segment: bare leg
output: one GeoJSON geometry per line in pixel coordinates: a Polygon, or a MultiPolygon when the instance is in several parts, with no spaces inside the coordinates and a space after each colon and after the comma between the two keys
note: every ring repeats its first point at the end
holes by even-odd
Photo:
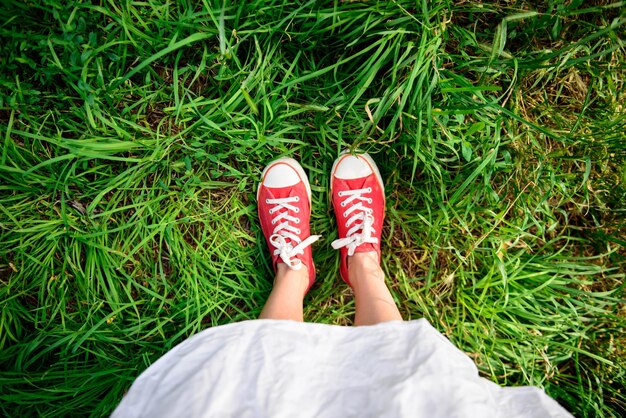
{"type": "Polygon", "coordinates": [[[371,325],[386,321],[397,320],[402,320],[400,313],[385,283],[384,274],[380,266],[377,254],[374,252],[366,252],[362,253],[356,253],[348,259],[348,271],[349,279],[354,291],[356,307],[355,325],[371,325]]]}
{"type": "Polygon", "coordinates": [[[272,291],[261,312],[259,319],[285,319],[303,322],[303,301],[307,287],[309,283],[308,273],[305,266],[300,270],[295,270],[289,269],[285,263],[278,263],[277,270],[272,291]]]}

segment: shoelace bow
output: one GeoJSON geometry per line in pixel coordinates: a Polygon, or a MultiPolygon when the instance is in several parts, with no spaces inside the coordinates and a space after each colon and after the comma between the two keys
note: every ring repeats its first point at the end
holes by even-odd
{"type": "Polygon", "coordinates": [[[270,216],[277,212],[279,213],[271,220],[273,225],[277,224],[274,229],[269,241],[276,248],[273,255],[279,255],[282,261],[293,270],[300,270],[302,267],[302,261],[297,258],[293,260],[291,258],[304,253],[304,249],[319,239],[321,235],[312,235],[302,241],[299,236],[301,230],[290,224],[290,222],[296,224],[300,223],[300,219],[290,215],[290,212],[299,213],[299,208],[290,204],[299,201],[298,195],[293,197],[270,199],[266,199],[266,203],[274,205],[269,211],[270,216]],[[280,211],[281,208],[287,209],[284,211],[280,211]],[[293,246],[294,241],[297,245],[293,246]],[[282,220],[284,222],[278,223],[282,220]]]}
{"type": "Polygon", "coordinates": [[[364,201],[371,205],[372,199],[361,196],[366,193],[371,193],[371,188],[343,191],[339,192],[339,197],[347,196],[349,197],[341,202],[341,206],[344,207],[351,205],[344,213],[344,218],[355,212],[346,222],[345,226],[349,227],[351,224],[356,223],[351,227],[348,231],[346,237],[335,240],[331,244],[334,249],[338,249],[343,247],[347,247],[349,256],[353,255],[357,247],[365,243],[378,243],[378,238],[371,236],[376,232],[373,227],[374,219],[372,215],[373,210],[363,205],[364,201]],[[359,223],[354,222],[362,221],[359,223]]]}

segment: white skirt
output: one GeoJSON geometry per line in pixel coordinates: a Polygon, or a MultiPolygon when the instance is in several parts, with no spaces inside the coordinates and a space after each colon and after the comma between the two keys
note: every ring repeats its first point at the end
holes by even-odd
{"type": "Polygon", "coordinates": [[[540,389],[533,387],[503,388],[479,376],[475,364],[424,319],[407,322],[393,321],[372,326],[346,327],[287,321],[263,320],[246,321],[208,329],[188,339],[167,353],[139,376],[115,411],[113,417],[370,417],[468,417],[475,418],[498,417],[573,417],[540,389]]]}

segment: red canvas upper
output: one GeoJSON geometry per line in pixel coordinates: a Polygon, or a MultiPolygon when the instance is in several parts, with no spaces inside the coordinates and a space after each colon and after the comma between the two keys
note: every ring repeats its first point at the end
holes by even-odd
{"type": "Polygon", "coordinates": [[[310,222],[311,204],[307,188],[308,182],[301,168],[293,159],[282,159],[269,164],[266,168],[257,193],[258,205],[258,212],[262,230],[271,253],[274,270],[278,263],[284,263],[294,269],[300,269],[300,262],[307,268],[309,276],[309,288],[313,284],[316,274],[310,244],[320,237],[310,235],[310,222]],[[293,168],[295,163],[300,180],[297,184],[284,187],[268,187],[265,183],[266,177],[275,166],[285,164],[293,168]]]}
{"type": "Polygon", "coordinates": [[[342,279],[349,284],[347,258],[354,253],[375,251],[380,261],[380,242],[385,210],[385,204],[384,187],[379,177],[377,169],[370,157],[357,156],[371,168],[371,174],[353,179],[345,179],[339,178],[335,175],[337,170],[342,163],[342,159],[349,157],[347,153],[336,160],[331,178],[332,201],[337,222],[338,230],[338,239],[333,242],[333,247],[340,249],[340,272],[342,279]]]}

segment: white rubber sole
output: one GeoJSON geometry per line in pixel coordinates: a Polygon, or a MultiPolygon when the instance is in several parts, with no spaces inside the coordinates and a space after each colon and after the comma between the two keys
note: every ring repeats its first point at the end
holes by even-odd
{"type": "MultiPolygon", "coordinates": [[[[375,174],[381,188],[383,192],[385,191],[384,184],[382,180],[382,177],[376,164],[373,160],[368,153],[357,153],[352,155],[361,157],[366,160],[366,161],[370,166],[375,174]]],[[[339,157],[334,161],[331,171],[331,196],[332,194],[332,179],[335,175],[338,164],[343,156],[350,153],[348,149],[341,152],[339,157]]]]}
{"type": "Polygon", "coordinates": [[[283,157],[269,163],[262,172],[261,179],[258,186],[256,196],[258,202],[260,188],[262,183],[268,170],[276,164],[278,163],[282,163],[286,164],[295,170],[304,183],[307,193],[309,201],[309,205],[311,206],[312,196],[311,190],[307,175],[302,167],[295,159],[288,157],[283,157]]]}

